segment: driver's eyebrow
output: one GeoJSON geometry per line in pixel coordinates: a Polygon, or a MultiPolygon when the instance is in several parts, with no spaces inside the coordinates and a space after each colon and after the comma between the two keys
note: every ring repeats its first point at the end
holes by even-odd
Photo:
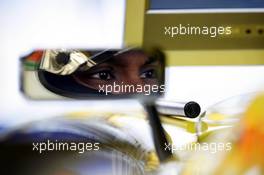
{"type": "Polygon", "coordinates": [[[143,65],[144,66],[152,64],[158,62],[158,59],[153,58],[149,57],[143,65]]]}
{"type": "Polygon", "coordinates": [[[107,62],[105,63],[101,63],[90,68],[90,69],[83,71],[78,71],[75,73],[84,74],[91,74],[96,73],[100,71],[108,69],[107,70],[113,71],[113,68],[111,63],[107,63],[107,62]]]}

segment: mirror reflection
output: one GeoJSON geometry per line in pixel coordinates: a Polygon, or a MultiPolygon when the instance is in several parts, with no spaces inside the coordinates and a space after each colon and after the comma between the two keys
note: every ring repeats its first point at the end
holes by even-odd
{"type": "MultiPolygon", "coordinates": [[[[41,50],[39,54],[38,64],[35,68],[40,84],[47,90],[57,95],[75,98],[82,98],[104,96],[115,96],[120,95],[125,96],[138,95],[140,94],[145,96],[162,94],[165,90],[164,79],[165,55],[158,49],[145,50],[137,48],[124,48],[126,49],[114,50],[102,50],[98,51],[62,49],[52,50],[41,50]]],[[[24,63],[24,68],[30,58],[37,52],[33,52],[28,56],[23,59],[24,63]]],[[[32,86],[34,85],[34,81],[28,81],[32,86]]],[[[28,90],[24,88],[25,94],[28,90]]],[[[30,79],[30,77],[24,77],[25,78],[30,79]]]]}

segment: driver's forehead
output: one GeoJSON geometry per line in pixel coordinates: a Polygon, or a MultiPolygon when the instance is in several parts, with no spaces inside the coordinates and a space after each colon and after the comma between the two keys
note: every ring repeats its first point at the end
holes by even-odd
{"type": "Polygon", "coordinates": [[[149,60],[148,56],[145,54],[141,52],[137,51],[132,51],[134,52],[130,52],[124,53],[114,57],[110,60],[107,63],[111,64],[115,66],[119,66],[124,67],[134,66],[139,67],[145,65],[149,60]]]}

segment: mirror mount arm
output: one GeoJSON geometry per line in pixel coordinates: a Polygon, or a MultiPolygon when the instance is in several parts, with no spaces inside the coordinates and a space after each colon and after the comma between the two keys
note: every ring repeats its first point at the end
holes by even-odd
{"type": "Polygon", "coordinates": [[[147,102],[142,104],[144,105],[146,111],[149,118],[150,125],[152,134],[153,136],[155,148],[160,161],[162,163],[172,159],[173,157],[173,153],[172,155],[171,149],[168,149],[168,146],[171,146],[168,140],[164,129],[162,126],[161,121],[159,117],[159,114],[154,103],[147,102]]]}

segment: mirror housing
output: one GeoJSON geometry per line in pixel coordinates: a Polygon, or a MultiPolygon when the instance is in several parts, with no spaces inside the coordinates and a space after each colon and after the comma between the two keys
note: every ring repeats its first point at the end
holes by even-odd
{"type": "Polygon", "coordinates": [[[46,99],[50,100],[64,98],[82,99],[113,98],[128,98],[153,96],[156,97],[161,95],[165,90],[164,80],[165,78],[165,56],[162,51],[156,48],[145,50],[138,48],[126,48],[118,50],[109,49],[105,50],[66,49],[42,50],[34,51],[30,54],[22,58],[22,64],[23,66],[21,88],[24,94],[28,97],[39,100],[46,99]]]}

